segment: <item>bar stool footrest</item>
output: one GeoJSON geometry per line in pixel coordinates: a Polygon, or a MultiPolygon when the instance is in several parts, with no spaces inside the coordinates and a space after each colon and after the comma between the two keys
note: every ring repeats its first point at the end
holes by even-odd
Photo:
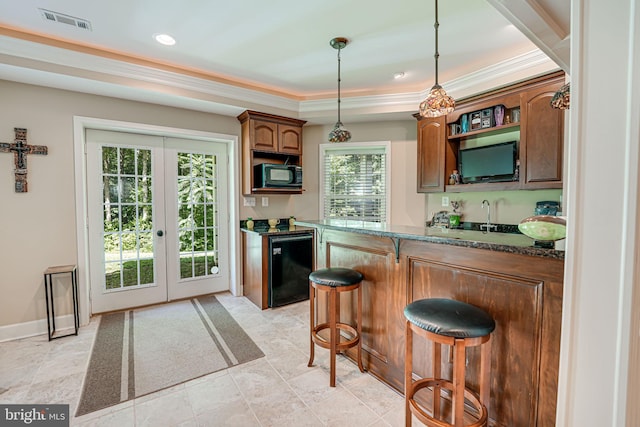
{"type": "MultiPolygon", "coordinates": [[[[336,329],[348,332],[352,336],[348,340],[337,343],[336,348],[337,351],[343,351],[356,346],[360,340],[360,336],[355,328],[348,324],[340,323],[336,323],[336,329]]],[[[315,326],[312,331],[311,336],[314,343],[323,348],[330,349],[331,343],[318,334],[324,330],[328,330],[330,327],[329,323],[322,323],[315,326]]],[[[344,338],[340,333],[339,336],[344,338]]]]}
{"type": "MultiPolygon", "coordinates": [[[[416,416],[421,422],[430,427],[453,427],[453,425],[444,421],[433,417],[423,410],[421,406],[417,403],[413,397],[420,390],[429,387],[440,387],[453,392],[454,386],[452,382],[445,379],[427,378],[423,378],[412,383],[411,387],[406,397],[409,401],[409,408],[412,414],[416,416]]],[[[465,387],[464,394],[465,399],[470,402],[479,415],[478,420],[470,424],[465,424],[464,427],[482,427],[487,425],[488,415],[486,407],[481,403],[478,394],[465,387]]],[[[434,395],[434,399],[442,397],[434,395]]]]}

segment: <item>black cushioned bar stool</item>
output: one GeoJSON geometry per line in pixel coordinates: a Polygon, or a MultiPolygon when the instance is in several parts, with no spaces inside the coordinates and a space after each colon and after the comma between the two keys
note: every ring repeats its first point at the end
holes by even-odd
{"type": "Polygon", "coordinates": [[[336,354],[344,351],[355,346],[357,347],[357,361],[360,371],[364,372],[361,356],[362,291],[360,285],[364,277],[360,272],[349,268],[327,268],[314,271],[309,275],[310,293],[310,352],[309,367],[313,366],[314,354],[314,344],[330,350],[330,386],[335,388],[336,354]],[[348,292],[358,290],[356,320],[356,327],[339,321],[339,293],[348,292]],[[317,306],[317,296],[316,291],[328,292],[328,322],[317,324],[316,314],[317,306]],[[341,331],[345,331],[351,336],[345,341],[341,341],[341,331]],[[329,339],[321,337],[320,332],[329,328],[329,339]]]}
{"type": "Polygon", "coordinates": [[[417,300],[407,305],[404,310],[406,321],[405,390],[405,408],[406,426],[411,427],[412,414],[427,426],[446,427],[478,427],[487,425],[490,393],[490,379],[491,353],[490,336],[495,328],[495,321],[490,315],[476,306],[450,299],[433,298],[417,300]],[[433,341],[432,369],[433,377],[420,379],[414,382],[412,378],[413,362],[413,333],[433,341]],[[481,346],[479,394],[465,387],[466,347],[481,346]],[[449,380],[441,378],[441,344],[450,345],[453,351],[453,378],[449,380]],[[432,409],[430,415],[414,398],[415,393],[424,388],[433,389],[432,409]],[[441,406],[442,388],[450,390],[452,402],[450,423],[446,421],[441,406]],[[469,424],[464,424],[464,410],[465,398],[477,411],[476,420],[469,424]]]}

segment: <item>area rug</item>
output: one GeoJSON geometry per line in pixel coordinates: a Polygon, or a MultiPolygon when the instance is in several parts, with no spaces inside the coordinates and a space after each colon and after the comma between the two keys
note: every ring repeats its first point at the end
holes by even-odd
{"type": "Polygon", "coordinates": [[[97,331],[76,415],[79,416],[166,388],[207,374],[262,357],[264,354],[213,295],[209,295],[162,305],[102,315],[97,331]]]}

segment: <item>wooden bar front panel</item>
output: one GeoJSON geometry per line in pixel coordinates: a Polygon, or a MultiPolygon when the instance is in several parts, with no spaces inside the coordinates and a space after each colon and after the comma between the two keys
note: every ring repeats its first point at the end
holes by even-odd
{"type": "MultiPolygon", "coordinates": [[[[365,367],[372,373],[402,393],[404,385],[404,306],[414,300],[430,297],[454,298],[481,307],[493,316],[497,324],[492,340],[492,366],[490,426],[525,426],[550,427],[555,425],[562,297],[563,261],[501,252],[407,240],[401,240],[398,263],[392,239],[324,229],[318,240],[318,268],[343,266],[357,269],[364,274],[363,291],[363,355],[365,367]]],[[[428,375],[430,347],[427,343],[414,340],[414,374],[420,376],[428,375]]],[[[467,380],[472,389],[477,387],[479,350],[469,349],[467,380]]],[[[341,302],[341,317],[352,320],[355,306],[347,295],[341,302]]],[[[446,348],[443,352],[443,373],[451,374],[451,359],[446,348]]]]}

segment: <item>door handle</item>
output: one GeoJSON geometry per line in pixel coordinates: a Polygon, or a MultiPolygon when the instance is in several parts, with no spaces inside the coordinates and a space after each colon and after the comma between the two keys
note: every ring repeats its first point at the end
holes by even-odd
{"type": "Polygon", "coordinates": [[[157,232],[157,236],[162,237],[164,233],[163,232],[162,230],[158,230],[157,232]]]}

